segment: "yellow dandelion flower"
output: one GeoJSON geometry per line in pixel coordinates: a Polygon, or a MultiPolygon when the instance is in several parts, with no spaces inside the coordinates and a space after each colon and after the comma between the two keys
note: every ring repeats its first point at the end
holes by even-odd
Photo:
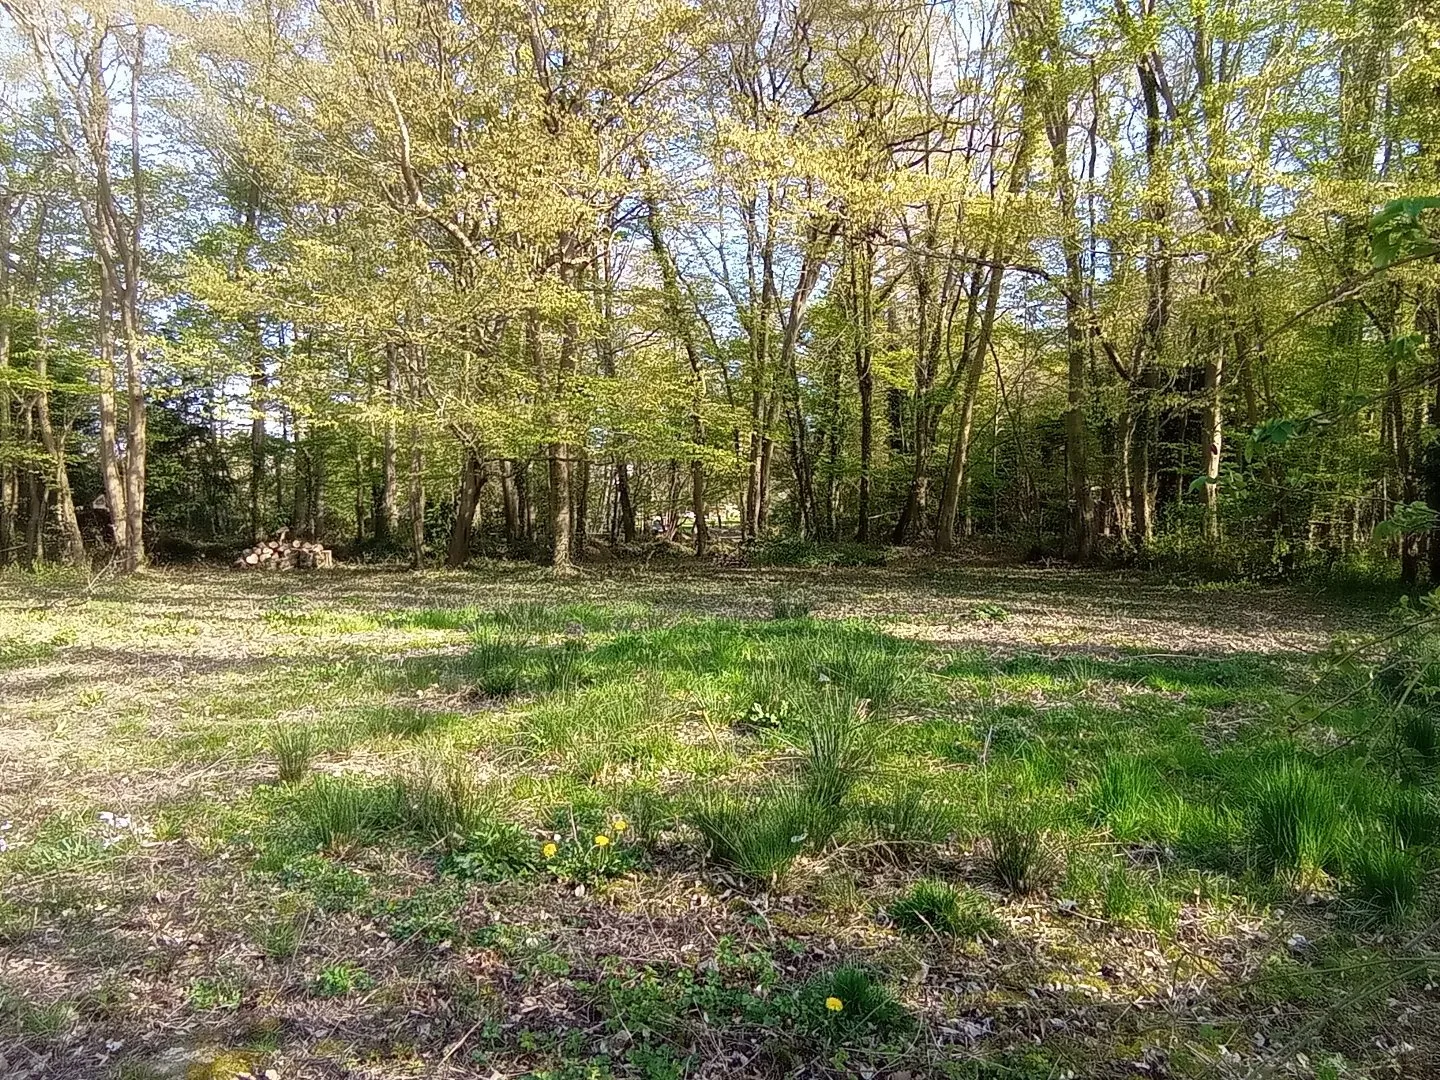
{"type": "Polygon", "coordinates": [[[543,857],[547,859],[554,858],[558,851],[557,845],[553,842],[548,842],[543,845],[542,850],[543,857]]]}
{"type": "Polygon", "coordinates": [[[826,1009],[832,1012],[837,1013],[842,1011],[844,1007],[843,1001],[836,997],[832,996],[826,998],[825,1005],[826,1009]]]}
{"type": "Polygon", "coordinates": [[[612,829],[617,833],[622,833],[629,827],[627,821],[623,818],[616,818],[612,823],[612,829]]]}
{"type": "Polygon", "coordinates": [[[594,837],[593,842],[595,846],[603,849],[608,846],[611,842],[610,838],[604,834],[599,834],[594,837]]]}

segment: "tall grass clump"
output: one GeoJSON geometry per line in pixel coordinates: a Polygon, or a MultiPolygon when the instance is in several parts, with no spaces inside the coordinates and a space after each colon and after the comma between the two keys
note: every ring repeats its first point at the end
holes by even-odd
{"type": "Polygon", "coordinates": [[[381,814],[377,814],[377,800],[382,794],[349,778],[321,775],[297,792],[296,811],[306,836],[312,847],[338,853],[343,852],[362,843],[381,814]]]}
{"type": "Polygon", "coordinates": [[[1157,796],[1155,775],[1145,762],[1129,756],[1111,758],[1102,765],[1091,793],[1090,803],[1094,824],[1108,826],[1116,837],[1123,840],[1137,839],[1144,833],[1152,818],[1157,796]]]}
{"type": "Polygon", "coordinates": [[[1354,854],[1347,869],[1348,893],[1363,915],[1370,921],[1385,923],[1401,922],[1420,902],[1424,878],[1424,867],[1414,854],[1394,842],[1363,843],[1354,854]]]}
{"type": "Polygon", "coordinates": [[[1415,788],[1397,788],[1387,799],[1383,810],[1386,823],[1399,841],[1405,848],[1432,847],[1440,843],[1440,808],[1433,797],[1423,790],[1415,788]]]}
{"type": "Polygon", "coordinates": [[[705,840],[709,858],[762,885],[776,885],[784,879],[807,844],[813,844],[812,831],[819,810],[800,790],[778,789],[752,799],[744,799],[727,792],[703,796],[691,809],[688,819],[705,840]]]}
{"type": "Polygon", "coordinates": [[[482,633],[476,637],[475,642],[466,659],[466,666],[475,689],[485,697],[502,698],[514,695],[519,689],[523,669],[524,649],[518,642],[482,633]]]}
{"type": "Polygon", "coordinates": [[[959,890],[945,882],[926,878],[916,883],[890,906],[890,915],[898,928],[908,933],[967,938],[999,937],[1001,926],[983,897],[971,889],[959,890]]]}
{"type": "Polygon", "coordinates": [[[875,728],[866,703],[853,701],[836,694],[826,694],[811,704],[800,719],[799,730],[791,735],[790,741],[801,753],[800,779],[804,792],[812,803],[823,811],[837,813],[856,784],[873,765],[875,749],[875,728]]]}
{"type": "Polygon", "coordinates": [[[550,649],[543,654],[542,675],[542,686],[545,691],[551,693],[564,693],[578,689],[586,680],[588,673],[584,646],[577,640],[568,640],[559,647],[550,649]]]}
{"type": "Polygon", "coordinates": [[[276,762],[278,779],[283,784],[296,784],[307,775],[317,749],[316,733],[311,727],[303,725],[277,724],[269,733],[269,747],[276,762]]]}
{"type": "Polygon", "coordinates": [[[1424,766],[1433,766],[1440,762],[1440,724],[1431,712],[1418,708],[1407,707],[1399,710],[1394,721],[1397,744],[1405,754],[1424,766]]]}
{"type": "Polygon", "coordinates": [[[947,838],[954,824],[955,815],[950,804],[940,800],[938,794],[922,783],[911,783],[888,791],[882,799],[867,804],[861,812],[870,834],[894,854],[905,849],[939,845],[947,838]]]}
{"type": "Polygon", "coordinates": [[[1340,851],[1343,834],[1342,810],[1338,794],[1332,783],[1320,774],[1295,762],[1287,762],[1264,773],[1252,784],[1248,804],[1248,835],[1253,859],[1259,867],[1270,872],[1293,871],[1307,876],[1332,868],[1340,851]]]}
{"type": "Polygon", "coordinates": [[[782,593],[772,597],[771,612],[771,618],[777,621],[797,620],[807,618],[811,615],[813,606],[808,597],[799,593],[782,593]]]}
{"type": "Polygon", "coordinates": [[[491,802],[459,762],[426,763],[412,773],[397,778],[394,782],[395,806],[399,825],[445,848],[455,848],[463,844],[470,835],[482,829],[491,817],[491,802]]]}
{"type": "Polygon", "coordinates": [[[1024,806],[991,816],[986,828],[988,851],[985,857],[985,867],[996,884],[1012,893],[1023,894],[1034,891],[1047,883],[1054,875],[1054,863],[1038,811],[1024,806]]]}

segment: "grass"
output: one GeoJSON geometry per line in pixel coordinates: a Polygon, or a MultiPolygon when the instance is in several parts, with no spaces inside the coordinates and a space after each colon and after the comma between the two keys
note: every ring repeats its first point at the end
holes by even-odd
{"type": "Polygon", "coordinates": [[[1394,1072],[1376,1035],[1395,1030],[1428,1054],[1440,1041],[1402,1020],[1427,1006],[1422,981],[1398,981],[1329,1013],[1396,960],[1431,911],[1440,824],[1425,700],[1398,702],[1364,687],[1313,721],[1293,701],[1332,676],[1309,659],[1359,616],[1292,593],[1197,592],[1152,579],[907,563],[847,570],[875,554],[796,544],[759,553],[764,570],[598,569],[563,583],[524,567],[489,566],[481,575],[336,571],[323,579],[191,574],[74,588],[61,579],[5,578],[0,821],[0,943],[35,968],[8,964],[0,991],[0,1038],[58,1058],[118,1040],[115,1075],[160,1071],[170,1030],[222,1030],[252,1073],[346,1072],[358,1066],[433,1071],[441,1060],[488,1075],[672,1077],[751,1070],[769,1075],[1122,1075],[1152,1046],[1174,1046],[1165,1066],[1173,1077],[1212,1077],[1223,1044],[1232,1070],[1304,1070],[1282,1047],[1375,1076],[1394,1072]],[[1249,627],[1254,604],[1267,609],[1264,633],[1249,627]]]}
{"type": "Polygon", "coordinates": [[[896,926],[907,933],[966,938],[999,937],[1004,928],[982,896],[972,889],[959,889],[948,883],[932,879],[921,879],[890,906],[889,914],[896,926]]]}

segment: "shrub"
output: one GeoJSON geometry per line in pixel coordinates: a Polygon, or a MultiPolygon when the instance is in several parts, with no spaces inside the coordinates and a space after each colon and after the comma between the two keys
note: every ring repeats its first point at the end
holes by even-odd
{"type": "Polygon", "coordinates": [[[1425,871],[1413,853],[1394,843],[1365,844],[1355,853],[1348,871],[1349,893],[1364,914],[1376,922],[1400,922],[1415,906],[1420,898],[1425,871]]]}
{"type": "Polygon", "coordinates": [[[1342,833],[1341,810],[1337,793],[1331,783],[1321,775],[1296,763],[1286,763],[1262,775],[1254,785],[1249,802],[1249,838],[1253,857],[1259,866],[1268,871],[1293,870],[1307,875],[1331,867],[1339,850],[1342,833]]]}
{"type": "Polygon", "coordinates": [[[277,773],[279,781],[284,784],[298,783],[309,771],[316,749],[317,740],[313,728],[303,725],[277,724],[269,734],[269,746],[277,764],[277,773]]]}
{"type": "Polygon", "coordinates": [[[868,1034],[884,1039],[904,1034],[914,1028],[914,1020],[884,983],[868,970],[857,966],[843,966],[817,976],[808,983],[800,997],[807,1013],[832,1036],[843,1039],[862,1034],[868,1034]]]}
{"type": "Polygon", "coordinates": [[[986,830],[989,846],[985,864],[994,881],[1009,892],[1020,894],[1031,892],[1046,883],[1053,874],[1053,862],[1047,849],[1044,834],[1033,811],[1020,811],[1010,815],[993,817],[986,830]]]}
{"type": "Polygon", "coordinates": [[[900,929],[909,933],[947,935],[967,938],[998,937],[1001,932],[1001,925],[991,912],[984,898],[971,889],[959,890],[945,882],[927,879],[918,882],[891,906],[890,915],[900,929]]]}

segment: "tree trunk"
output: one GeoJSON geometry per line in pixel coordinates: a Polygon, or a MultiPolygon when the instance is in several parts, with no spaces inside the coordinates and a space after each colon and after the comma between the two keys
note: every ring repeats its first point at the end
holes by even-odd
{"type": "Polygon", "coordinates": [[[457,494],[455,515],[447,550],[447,568],[461,569],[469,559],[474,517],[485,477],[483,464],[476,453],[466,450],[462,464],[459,489],[457,494]]]}
{"type": "Polygon", "coordinates": [[[378,521],[377,540],[384,545],[390,543],[398,526],[396,421],[395,416],[399,393],[398,346],[388,342],[385,347],[386,359],[386,402],[387,414],[385,424],[381,469],[381,513],[378,521]]]}
{"type": "Polygon", "coordinates": [[[569,570],[572,565],[572,544],[570,494],[570,448],[567,444],[556,442],[548,446],[549,468],[549,482],[548,503],[552,545],[552,566],[561,571],[569,570]]]}
{"type": "Polygon", "coordinates": [[[619,522],[626,543],[634,544],[636,537],[636,516],[630,490],[628,462],[622,457],[617,457],[615,464],[619,522]]]}

